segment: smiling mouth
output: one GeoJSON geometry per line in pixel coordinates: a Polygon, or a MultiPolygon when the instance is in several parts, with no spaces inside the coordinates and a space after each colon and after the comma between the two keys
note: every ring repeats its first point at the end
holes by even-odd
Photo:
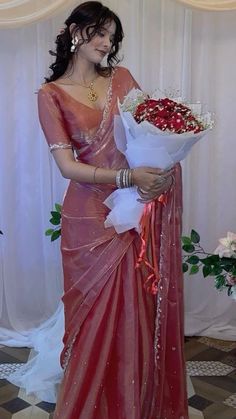
{"type": "Polygon", "coordinates": [[[105,56],[107,53],[106,51],[98,50],[97,50],[99,53],[105,56]]]}

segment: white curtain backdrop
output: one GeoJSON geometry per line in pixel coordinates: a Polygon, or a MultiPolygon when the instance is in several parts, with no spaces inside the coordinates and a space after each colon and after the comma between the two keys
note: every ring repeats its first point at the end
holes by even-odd
{"type": "MultiPolygon", "coordinates": [[[[1,124],[0,135],[1,150],[0,157],[0,228],[4,234],[0,239],[0,311],[1,317],[0,342],[8,345],[23,346],[34,346],[32,337],[36,327],[52,316],[58,306],[62,290],[62,279],[59,242],[52,243],[43,233],[49,226],[49,216],[55,202],[61,202],[66,185],[50,156],[38,122],[35,93],[47,72],[50,61],[48,50],[54,47],[54,40],[68,14],[69,9],[38,23],[19,28],[0,30],[0,50],[1,54],[0,83],[1,94],[0,105],[1,124]]],[[[236,11],[214,13],[185,8],[183,4],[169,0],[111,0],[104,2],[118,13],[124,25],[125,37],[123,49],[124,59],[122,64],[128,67],[144,89],[151,90],[157,87],[168,91],[177,90],[188,99],[202,102],[215,113],[216,126],[209,136],[197,145],[188,159],[183,163],[184,185],[184,233],[188,234],[192,227],[200,232],[203,244],[207,250],[213,251],[217,245],[218,238],[226,235],[227,231],[236,231],[235,213],[236,201],[236,191],[234,187],[235,169],[235,99],[236,95],[235,74],[236,60],[235,27],[236,11]]],[[[235,316],[235,303],[228,297],[215,291],[212,279],[201,279],[200,275],[185,279],[186,303],[186,335],[205,335],[235,340],[236,321],[235,316]]]]}

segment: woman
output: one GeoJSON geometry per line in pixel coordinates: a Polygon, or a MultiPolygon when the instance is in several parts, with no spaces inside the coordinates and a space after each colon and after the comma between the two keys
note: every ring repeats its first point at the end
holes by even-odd
{"type": "Polygon", "coordinates": [[[118,17],[99,2],[90,1],[79,5],[65,22],[65,28],[57,37],[56,61],[51,67],[53,73],[39,91],[38,97],[40,122],[56,162],[63,176],[71,180],[63,203],[62,218],[62,238],[61,245],[64,275],[64,294],[63,298],[65,317],[64,349],[61,355],[61,363],[65,371],[54,417],[64,419],[188,419],[186,396],[183,348],[183,316],[180,238],[181,214],[181,183],[179,166],[168,172],[146,167],[129,170],[123,155],[117,151],[113,136],[113,116],[118,113],[117,98],[122,99],[137,84],[127,69],[115,66],[118,61],[117,55],[123,36],[122,26],[118,17]],[[144,286],[146,272],[142,269],[135,269],[141,246],[140,236],[132,230],[118,235],[113,228],[104,229],[104,223],[108,210],[103,203],[116,187],[138,186],[141,202],[156,201],[156,248],[151,250],[160,263],[160,282],[157,296],[147,292],[144,286]],[[167,204],[163,205],[156,200],[163,192],[167,192],[167,204]],[[107,66],[103,67],[100,62],[107,57],[107,66]],[[175,186],[171,188],[173,175],[175,179],[175,186]]]}

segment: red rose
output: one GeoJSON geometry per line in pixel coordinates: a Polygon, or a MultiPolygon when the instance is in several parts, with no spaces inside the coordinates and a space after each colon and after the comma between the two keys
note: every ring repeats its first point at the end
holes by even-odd
{"type": "Polygon", "coordinates": [[[172,132],[181,133],[186,131],[186,128],[185,121],[182,115],[178,113],[174,112],[168,122],[168,127],[172,132]]]}
{"type": "Polygon", "coordinates": [[[168,126],[167,121],[165,118],[161,118],[160,116],[156,116],[149,121],[150,122],[158,128],[162,130],[163,131],[165,131],[168,126]]]}
{"type": "Polygon", "coordinates": [[[162,99],[159,99],[158,101],[159,105],[164,107],[165,108],[169,110],[172,110],[174,107],[176,103],[176,102],[173,101],[173,100],[166,98],[162,99]]]}

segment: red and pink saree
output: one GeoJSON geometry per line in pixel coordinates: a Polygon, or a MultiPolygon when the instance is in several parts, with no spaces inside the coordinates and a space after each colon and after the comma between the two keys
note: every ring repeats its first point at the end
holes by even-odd
{"type": "MultiPolygon", "coordinates": [[[[175,186],[169,191],[166,206],[156,202],[155,226],[156,246],[152,250],[159,263],[160,283],[157,295],[149,294],[143,286],[146,273],[141,269],[135,269],[140,250],[141,243],[139,235],[133,230],[118,235],[113,228],[104,229],[104,222],[109,209],[102,203],[114,189],[113,185],[88,184],[71,181],[63,203],[62,216],[62,237],[61,246],[64,275],[64,294],[65,322],[64,349],[61,355],[61,362],[65,371],[55,412],[55,419],[188,419],[183,346],[183,294],[181,248],[180,244],[182,203],[180,166],[175,167],[175,186]]],[[[116,148],[113,137],[113,117],[118,113],[117,98],[123,99],[130,89],[138,86],[128,71],[118,66],[112,73],[105,107],[102,113],[79,102],[54,83],[45,84],[39,91],[39,113],[40,121],[49,145],[58,144],[72,144],[78,160],[95,166],[116,169],[128,167],[124,157],[116,148]]]]}

